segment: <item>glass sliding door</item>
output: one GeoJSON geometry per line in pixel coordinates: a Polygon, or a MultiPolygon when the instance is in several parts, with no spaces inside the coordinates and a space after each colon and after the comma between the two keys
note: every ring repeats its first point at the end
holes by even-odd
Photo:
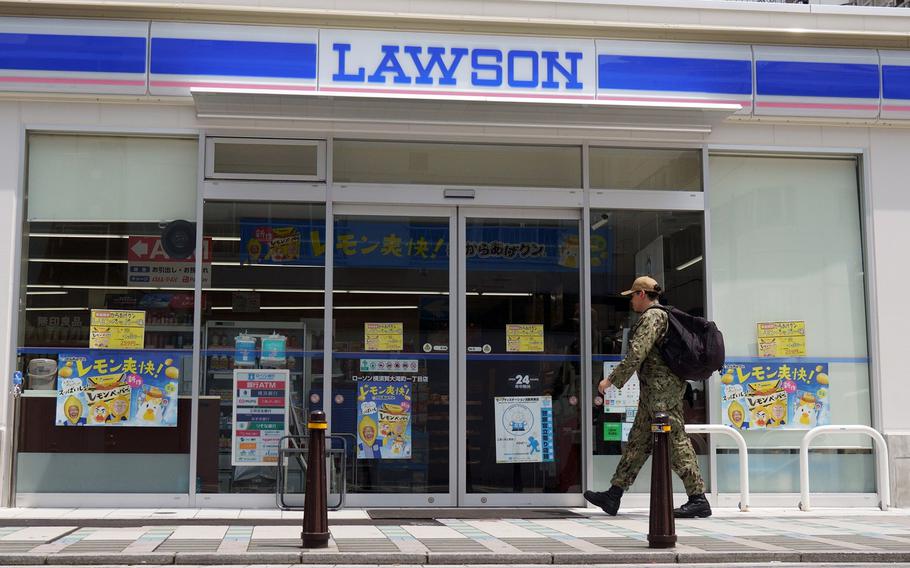
{"type": "MultiPolygon", "coordinates": [[[[263,504],[276,492],[278,440],[286,434],[304,435],[308,410],[321,403],[323,365],[325,229],[325,205],[305,203],[207,200],[204,205],[203,240],[212,252],[202,283],[202,339],[198,429],[197,490],[201,503],[218,503],[213,494],[263,494],[263,504]]],[[[292,467],[285,492],[302,493],[303,473],[292,467]]]]}
{"type": "Polygon", "coordinates": [[[450,398],[454,382],[453,339],[451,322],[453,275],[450,245],[454,221],[453,209],[365,208],[337,207],[334,216],[333,324],[334,330],[331,398],[331,432],[351,440],[347,487],[349,505],[454,505],[454,432],[456,409],[450,398]]]}
{"type": "Polygon", "coordinates": [[[508,212],[462,209],[461,221],[460,298],[463,303],[461,321],[463,325],[461,405],[463,409],[463,488],[460,502],[465,505],[575,505],[581,503],[582,469],[581,414],[579,223],[577,212],[533,212],[523,216],[509,216],[508,212]]]}

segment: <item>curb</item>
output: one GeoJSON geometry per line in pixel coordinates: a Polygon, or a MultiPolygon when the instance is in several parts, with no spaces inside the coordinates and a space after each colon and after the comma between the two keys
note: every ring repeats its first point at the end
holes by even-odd
{"type": "Polygon", "coordinates": [[[570,564],[574,565],[589,564],[648,564],[673,563],[677,562],[678,553],[671,551],[650,551],[646,549],[641,552],[590,553],[553,553],[552,564],[570,564]]]}
{"type": "Polygon", "coordinates": [[[553,554],[544,552],[536,553],[506,553],[484,552],[453,553],[449,552],[428,552],[427,557],[427,563],[434,565],[493,565],[516,564],[530,564],[537,565],[553,563],[553,554]]]}
{"type": "MultiPolygon", "coordinates": [[[[46,564],[67,565],[96,565],[100,564],[113,565],[152,565],[174,564],[175,553],[151,553],[146,554],[97,553],[64,553],[49,555],[45,557],[46,564]]],[[[0,563],[5,559],[0,558],[0,563]]]]}
{"type": "Polygon", "coordinates": [[[269,564],[284,565],[369,565],[373,566],[424,565],[450,566],[454,565],[491,567],[507,565],[529,567],[545,565],[606,565],[693,564],[800,563],[832,564],[857,563],[910,563],[910,551],[850,551],[828,552],[685,552],[644,550],[639,552],[591,553],[446,553],[375,553],[301,552],[201,553],[195,552],[128,554],[97,553],[91,554],[0,554],[0,566],[71,565],[89,566],[168,565],[205,565],[240,566],[269,564]]]}

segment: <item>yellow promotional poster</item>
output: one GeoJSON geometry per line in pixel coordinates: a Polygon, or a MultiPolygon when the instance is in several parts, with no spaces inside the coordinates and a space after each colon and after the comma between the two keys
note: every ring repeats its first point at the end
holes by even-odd
{"type": "Polygon", "coordinates": [[[758,351],[758,357],[806,357],[806,330],[805,321],[799,320],[797,321],[761,322],[757,323],[758,351]]]}
{"type": "Polygon", "coordinates": [[[61,353],[58,357],[57,399],[55,425],[62,426],[177,427],[177,406],[180,371],[175,355],[166,352],[120,351],[83,351],[76,353],[61,353]]]}
{"type": "Polygon", "coordinates": [[[144,349],[145,323],[145,311],[114,310],[91,310],[90,349],[144,349]]]}
{"type": "Polygon", "coordinates": [[[403,323],[399,322],[389,323],[384,323],[366,322],[364,325],[364,342],[366,351],[401,351],[403,348],[403,323]]]}
{"type": "Polygon", "coordinates": [[[506,352],[544,352],[544,326],[541,324],[507,324],[506,329],[506,352]]]}

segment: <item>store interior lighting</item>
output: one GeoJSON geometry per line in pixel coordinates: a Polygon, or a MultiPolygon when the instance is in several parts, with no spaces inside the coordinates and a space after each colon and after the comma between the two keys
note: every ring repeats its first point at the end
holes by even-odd
{"type": "Polygon", "coordinates": [[[703,256],[700,255],[676,267],[676,271],[681,271],[694,265],[703,260],[703,256]]]}

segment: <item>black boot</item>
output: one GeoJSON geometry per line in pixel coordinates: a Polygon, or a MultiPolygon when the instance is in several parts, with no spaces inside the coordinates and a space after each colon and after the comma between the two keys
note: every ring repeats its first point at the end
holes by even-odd
{"type": "Polygon", "coordinates": [[[606,513],[612,516],[616,516],[620,505],[620,501],[623,494],[623,489],[614,485],[607,491],[603,492],[585,491],[583,495],[587,501],[599,507],[606,513]]]}
{"type": "Polygon", "coordinates": [[[712,513],[710,505],[704,494],[704,493],[690,496],[687,502],[680,507],[674,510],[674,518],[703,518],[710,517],[712,513]]]}

